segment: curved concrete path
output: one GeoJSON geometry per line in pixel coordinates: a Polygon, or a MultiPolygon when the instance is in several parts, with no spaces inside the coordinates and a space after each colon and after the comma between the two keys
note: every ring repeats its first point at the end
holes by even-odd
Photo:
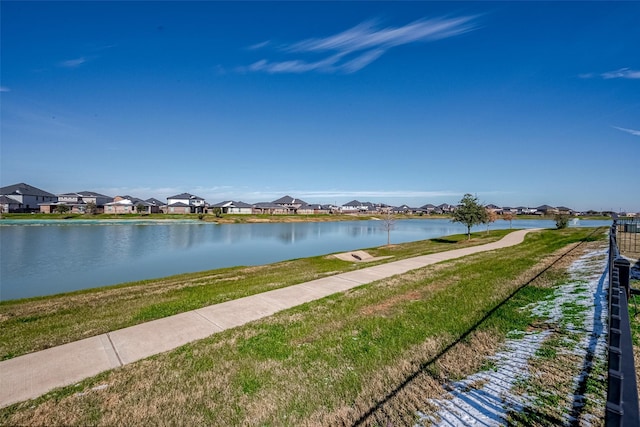
{"type": "Polygon", "coordinates": [[[55,388],[73,384],[81,380],[147,357],[174,349],[185,344],[211,335],[273,314],[282,310],[365,284],[443,261],[515,245],[521,243],[527,233],[541,229],[516,230],[496,242],[401,260],[327,277],[210,306],[100,335],[0,362],[0,407],[37,397],[55,388]]]}

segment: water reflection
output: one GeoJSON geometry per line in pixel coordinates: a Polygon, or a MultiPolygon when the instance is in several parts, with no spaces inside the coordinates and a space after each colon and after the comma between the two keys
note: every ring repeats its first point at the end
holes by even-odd
{"type": "MultiPolygon", "coordinates": [[[[253,265],[377,246],[386,244],[387,234],[382,221],[352,221],[347,222],[234,224],[217,225],[203,222],[139,224],[126,223],[91,225],[45,223],[39,226],[17,225],[0,227],[0,300],[4,300],[50,294],[188,272],[240,265],[253,265]]],[[[391,243],[401,243],[467,232],[464,226],[443,220],[397,220],[391,234],[391,243]]],[[[554,227],[553,221],[513,221],[517,228],[554,227]]],[[[582,226],[608,225],[609,221],[579,221],[582,226]]],[[[491,229],[508,228],[510,223],[504,221],[491,224],[491,229]]],[[[487,229],[480,226],[473,231],[487,229]]]]}

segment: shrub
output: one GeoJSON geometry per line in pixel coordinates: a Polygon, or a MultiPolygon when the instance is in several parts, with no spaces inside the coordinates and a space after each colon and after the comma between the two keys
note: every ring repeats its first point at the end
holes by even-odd
{"type": "Polygon", "coordinates": [[[568,227],[569,221],[569,216],[565,214],[556,214],[554,217],[557,229],[563,229],[568,227]]]}

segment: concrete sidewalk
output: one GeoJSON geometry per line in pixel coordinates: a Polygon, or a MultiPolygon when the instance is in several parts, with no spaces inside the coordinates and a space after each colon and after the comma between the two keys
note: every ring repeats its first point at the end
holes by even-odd
{"type": "Polygon", "coordinates": [[[107,370],[119,367],[153,355],[171,350],[190,342],[207,337],[215,333],[271,315],[279,311],[368,283],[436,263],[480,252],[503,248],[521,243],[527,233],[538,229],[529,229],[512,232],[497,242],[406,259],[349,272],[218,304],[100,335],[0,362],[0,407],[37,397],[55,388],[69,385],[107,370]]]}

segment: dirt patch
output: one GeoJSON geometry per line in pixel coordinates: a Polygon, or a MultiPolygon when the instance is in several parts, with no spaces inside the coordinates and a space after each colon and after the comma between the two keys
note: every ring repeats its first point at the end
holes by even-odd
{"type": "Polygon", "coordinates": [[[373,315],[388,315],[392,313],[394,307],[395,307],[402,302],[407,301],[417,301],[422,299],[422,294],[417,291],[412,291],[402,295],[395,296],[380,304],[375,305],[366,307],[361,310],[361,313],[368,316],[373,315]]]}

